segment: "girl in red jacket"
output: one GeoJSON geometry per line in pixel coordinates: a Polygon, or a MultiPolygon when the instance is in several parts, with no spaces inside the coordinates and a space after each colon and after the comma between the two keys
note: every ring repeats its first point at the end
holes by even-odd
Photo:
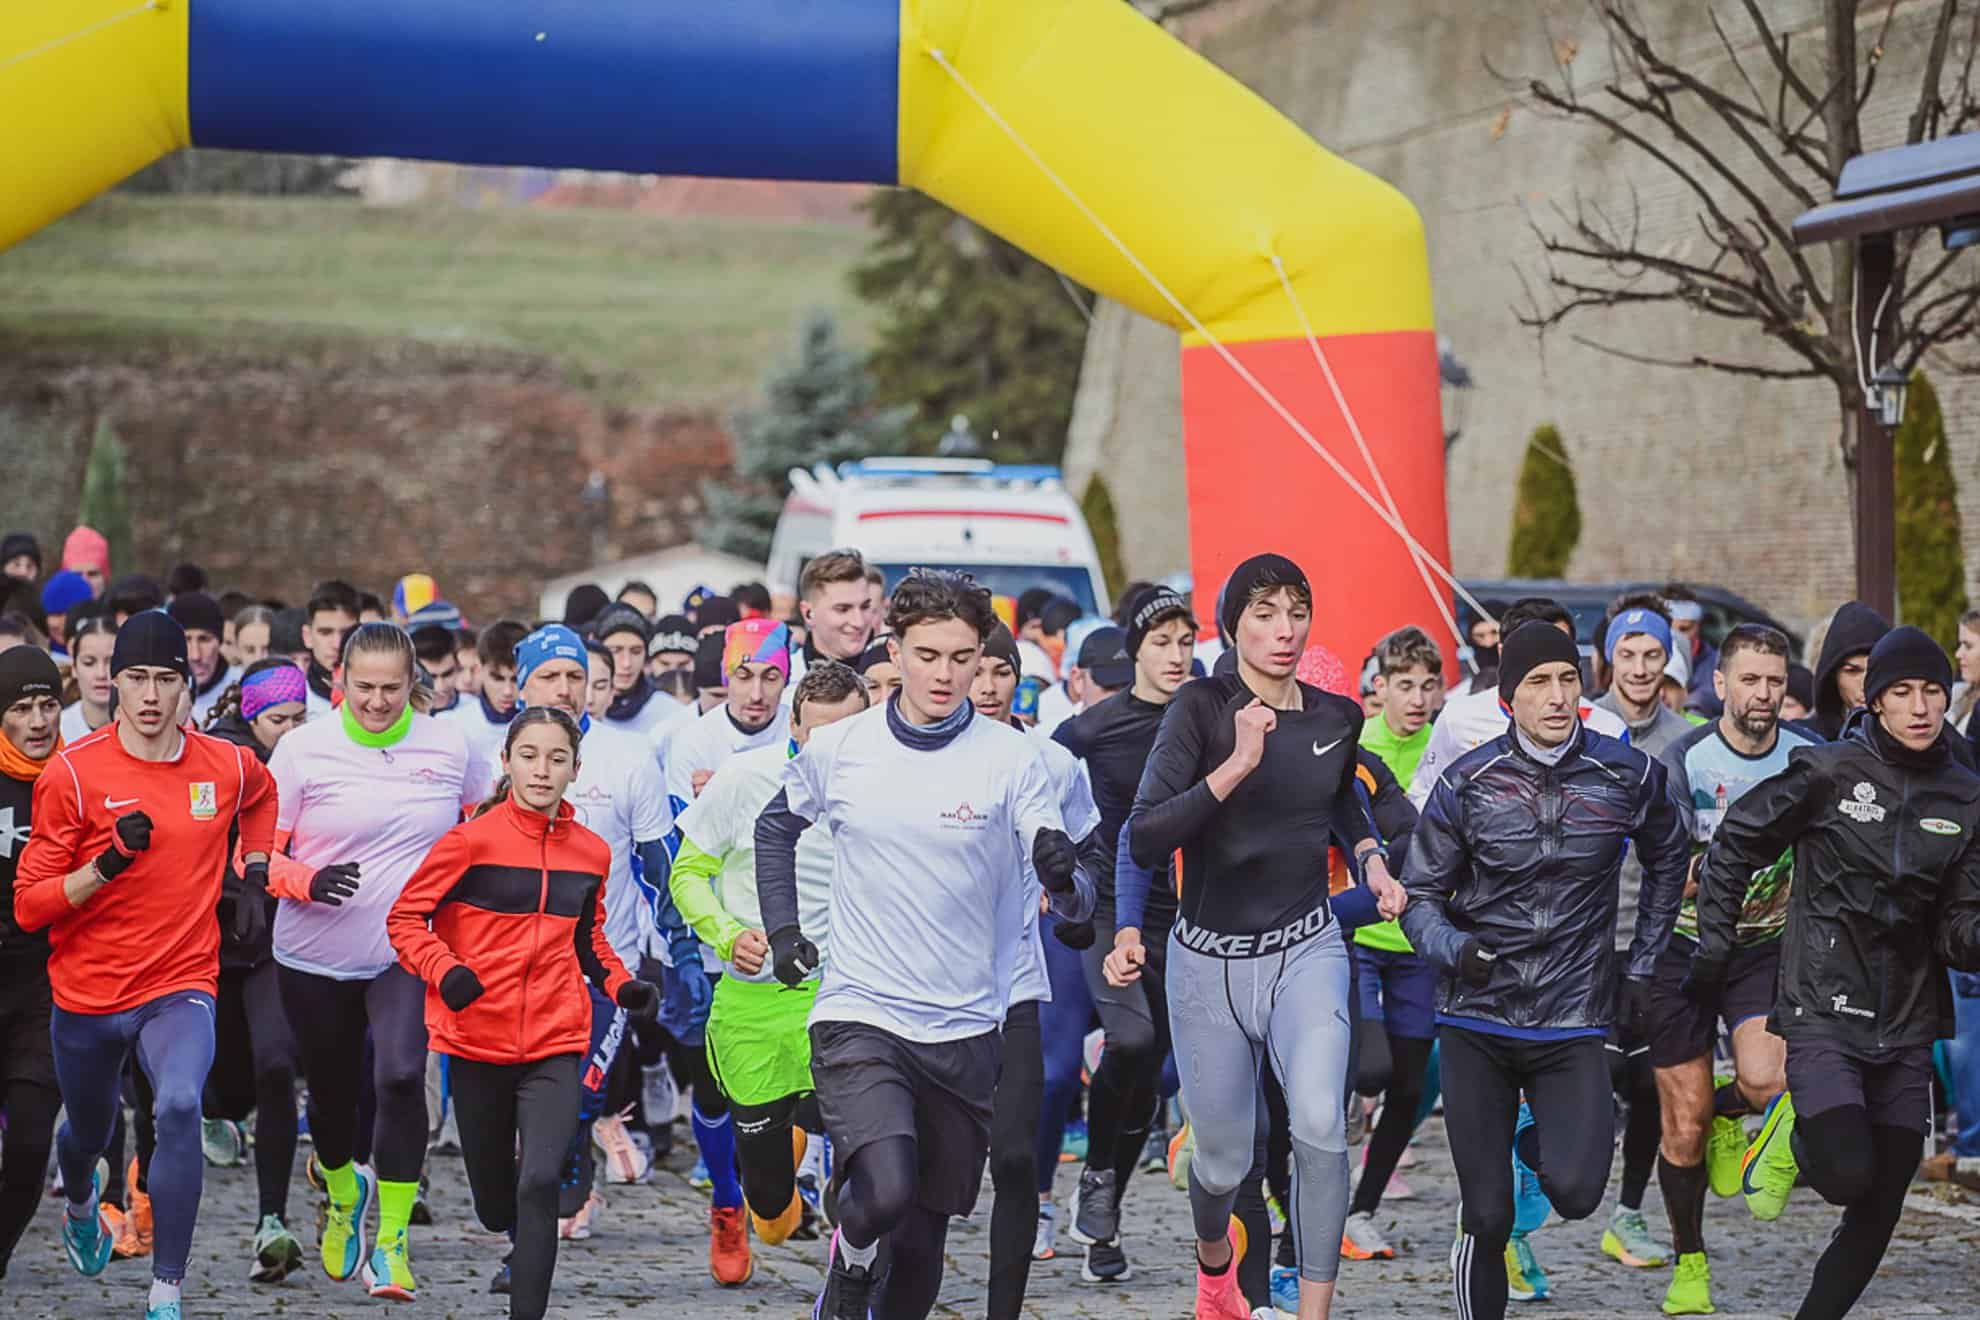
{"type": "Polygon", "coordinates": [[[428,984],[425,1013],[431,1048],[451,1055],[450,1078],[466,1168],[477,1214],[486,1228],[510,1234],[510,1316],[533,1320],[545,1314],[557,1248],[557,1206],[562,1158],[578,1121],[581,1058],[590,1041],[591,1008],[583,977],[635,1016],[651,1018],[658,1008],[658,989],[629,975],[605,939],[603,893],[611,858],[606,841],[576,822],[563,796],[578,774],[579,729],[561,710],[530,707],[510,723],[503,752],[504,779],[476,817],[450,831],[436,843],[389,911],[387,933],[403,965],[428,984]]]}

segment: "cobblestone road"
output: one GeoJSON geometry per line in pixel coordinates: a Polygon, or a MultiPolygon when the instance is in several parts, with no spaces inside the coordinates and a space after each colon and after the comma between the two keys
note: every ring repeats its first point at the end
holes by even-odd
{"type": "MultiPolygon", "coordinates": [[[[565,1245],[551,1315],[578,1320],[700,1320],[704,1317],[795,1317],[806,1314],[820,1279],[821,1242],[758,1251],[756,1279],[739,1291],[718,1290],[705,1270],[704,1200],[679,1172],[691,1157],[678,1149],[648,1186],[611,1188],[609,1209],[592,1240],[565,1245]]],[[[1186,1200],[1160,1177],[1144,1176],[1126,1197],[1125,1218],[1136,1277],[1123,1287],[1097,1288],[1080,1284],[1076,1248],[1035,1268],[1026,1311],[1037,1317],[1173,1318],[1189,1314],[1186,1200]]],[[[312,1269],[270,1288],[245,1283],[254,1194],[251,1169],[209,1170],[187,1310],[199,1320],[264,1316],[349,1318],[380,1313],[355,1285],[333,1285],[312,1269]]],[[[1445,1258],[1456,1200],[1439,1120],[1427,1124],[1406,1177],[1419,1196],[1383,1209],[1402,1258],[1390,1263],[1344,1265],[1340,1316],[1397,1318],[1452,1315],[1445,1258]]],[[[1980,1315],[1980,1208],[1958,1191],[1919,1187],[1877,1280],[1854,1315],[1868,1319],[1980,1315]]],[[[1792,1315],[1837,1213],[1803,1190],[1774,1226],[1755,1224],[1738,1201],[1712,1202],[1707,1224],[1720,1320],[1785,1320],[1792,1315]]],[[[470,1227],[466,1189],[458,1157],[433,1159],[436,1227],[415,1230],[420,1299],[410,1316],[474,1318],[504,1314],[484,1285],[500,1254],[500,1239],[470,1227]]],[[[57,1235],[57,1207],[50,1201],[30,1229],[0,1290],[5,1320],[75,1320],[80,1317],[141,1315],[148,1273],[141,1262],[116,1261],[99,1281],[82,1281],[63,1263],[57,1235]]],[[[1657,1316],[1667,1271],[1627,1271],[1598,1253],[1602,1218],[1578,1225],[1552,1224],[1533,1238],[1554,1283],[1555,1301],[1523,1310],[1552,1320],[1657,1316]]],[[[987,1186],[976,1217],[951,1234],[949,1275],[939,1315],[971,1318],[983,1315],[989,1194],[987,1186]]],[[[291,1219],[307,1234],[312,1220],[308,1189],[298,1179],[291,1219]]],[[[1660,1235],[1664,1222],[1654,1183],[1645,1209],[1660,1235]]],[[[1061,1166],[1061,1196],[1071,1188],[1070,1166],[1061,1166]]]]}

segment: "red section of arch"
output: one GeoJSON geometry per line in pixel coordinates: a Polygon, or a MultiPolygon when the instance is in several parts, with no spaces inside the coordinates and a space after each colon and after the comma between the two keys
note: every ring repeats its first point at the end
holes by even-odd
{"type": "MultiPolygon", "coordinates": [[[[1406,623],[1424,627],[1446,652],[1446,674],[1454,674],[1455,642],[1402,541],[1210,346],[1189,346],[1182,353],[1182,396],[1193,571],[1199,620],[1213,631],[1216,593],[1238,562],[1267,550],[1289,555],[1306,571],[1316,595],[1313,640],[1326,644],[1356,669],[1379,637],[1406,623]]],[[[1435,335],[1424,331],[1338,336],[1320,342],[1408,530],[1440,564],[1450,565],[1435,335]]],[[[1228,345],[1234,355],[1374,497],[1378,486],[1362,459],[1309,344],[1301,338],[1228,345]]],[[[1431,579],[1448,605],[1454,593],[1432,572],[1431,579]]]]}

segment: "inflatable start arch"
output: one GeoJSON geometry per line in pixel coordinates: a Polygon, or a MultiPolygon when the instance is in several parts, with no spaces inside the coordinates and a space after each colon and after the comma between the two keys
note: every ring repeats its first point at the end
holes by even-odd
{"type": "Polygon", "coordinates": [[[241,0],[71,0],[7,5],[0,13],[0,247],[14,242],[163,155],[185,146],[655,173],[901,184],[928,193],[1099,292],[1183,331],[1183,402],[1193,567],[1204,605],[1238,559],[1269,547],[1305,565],[1316,589],[1317,635],[1352,663],[1387,628],[1445,617],[1448,587],[1425,563],[1447,564],[1442,442],[1427,260],[1419,216],[1395,189],[1322,150],[1268,104],[1117,0],[241,0]]]}

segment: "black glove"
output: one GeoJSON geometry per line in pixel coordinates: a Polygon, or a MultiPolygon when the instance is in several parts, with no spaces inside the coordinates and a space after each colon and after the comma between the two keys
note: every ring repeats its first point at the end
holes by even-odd
{"type": "Polygon", "coordinates": [[[659,988],[652,983],[640,980],[632,980],[623,984],[616,993],[615,1000],[618,1006],[624,1009],[633,1017],[642,1021],[650,1021],[657,1016],[661,998],[659,988]]]}
{"type": "Polygon", "coordinates": [[[316,871],[309,884],[309,894],[311,902],[333,907],[338,906],[359,888],[359,864],[352,862],[329,865],[316,871]]]}
{"type": "Polygon", "coordinates": [[[815,945],[804,937],[797,925],[787,925],[769,933],[773,962],[773,969],[776,979],[788,987],[796,988],[815,971],[820,961],[820,955],[815,945]]]}
{"type": "Polygon", "coordinates": [[[1720,1003],[1729,969],[1725,959],[1694,956],[1680,987],[1680,992],[1686,999],[1699,1006],[1714,1008],[1720,1003]]]}
{"type": "Polygon", "coordinates": [[[1619,988],[1617,1022],[1619,1034],[1629,1037],[1633,1041],[1640,1041],[1647,1038],[1651,1020],[1651,984],[1648,978],[1626,976],[1621,979],[1619,988]]]}
{"type": "Polygon", "coordinates": [[[1457,963],[1458,976],[1468,985],[1474,988],[1482,989],[1489,983],[1498,955],[1476,938],[1466,939],[1459,952],[1457,963]]]}
{"type": "Polygon", "coordinates": [[[1043,888],[1052,893],[1061,894],[1074,889],[1074,874],[1077,863],[1077,850],[1068,835],[1060,830],[1047,828],[1039,831],[1035,836],[1032,861],[1043,888]]]}
{"type": "Polygon", "coordinates": [[[485,993],[484,987],[473,971],[463,964],[448,970],[438,987],[442,1000],[450,1010],[458,1013],[473,1003],[485,993]]]}
{"type": "Polygon", "coordinates": [[[122,814],[114,823],[112,844],[96,859],[96,869],[105,881],[113,880],[133,862],[137,855],[147,850],[151,842],[152,822],[148,815],[141,810],[122,814]]]}
{"type": "Polygon", "coordinates": [[[1092,946],[1096,937],[1096,929],[1091,919],[1077,923],[1062,921],[1054,922],[1054,934],[1061,944],[1073,950],[1084,950],[1092,946]]]}
{"type": "Polygon", "coordinates": [[[234,916],[234,936],[237,944],[249,947],[259,946],[268,937],[267,900],[268,866],[266,861],[248,863],[242,873],[242,885],[235,901],[234,916]]]}

